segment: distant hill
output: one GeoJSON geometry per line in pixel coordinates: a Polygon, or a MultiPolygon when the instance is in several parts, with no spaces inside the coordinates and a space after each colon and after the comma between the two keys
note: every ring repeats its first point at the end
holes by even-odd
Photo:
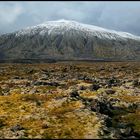
{"type": "Polygon", "coordinates": [[[0,36],[0,60],[4,59],[8,60],[17,59],[43,59],[76,60],[110,60],[114,61],[119,60],[140,60],[140,37],[124,32],[119,32],[112,30],[105,29],[100,27],[79,23],[75,21],[61,20],[56,21],[49,21],[39,25],[26,28],[12,33],[6,34],[0,36]]]}

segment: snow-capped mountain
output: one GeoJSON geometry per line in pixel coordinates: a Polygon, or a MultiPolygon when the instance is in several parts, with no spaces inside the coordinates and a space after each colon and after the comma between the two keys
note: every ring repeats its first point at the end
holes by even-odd
{"type": "Polygon", "coordinates": [[[6,34],[0,36],[0,55],[1,59],[49,59],[47,58],[54,59],[95,59],[116,60],[125,60],[129,59],[140,60],[140,37],[124,32],[120,32],[112,30],[105,29],[100,27],[79,23],[75,21],[61,20],[56,21],[49,21],[39,25],[26,28],[12,33],[6,34]]]}
{"type": "Polygon", "coordinates": [[[64,34],[64,32],[65,32],[72,29],[79,31],[85,32],[86,34],[98,36],[100,38],[116,39],[120,38],[124,38],[136,39],[140,40],[140,37],[132,35],[132,34],[125,32],[119,32],[112,30],[105,29],[97,26],[90,25],[79,23],[75,21],[71,21],[62,19],[63,20],[53,21],[49,21],[42,24],[36,25],[38,26],[29,27],[27,28],[16,32],[16,36],[27,35],[32,35],[36,33],[40,30],[42,30],[38,33],[41,35],[44,35],[46,33],[50,34],[51,32],[55,32],[59,34],[59,33],[64,34]]]}

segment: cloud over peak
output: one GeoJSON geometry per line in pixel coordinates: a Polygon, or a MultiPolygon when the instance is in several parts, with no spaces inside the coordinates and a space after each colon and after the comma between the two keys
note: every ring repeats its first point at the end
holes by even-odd
{"type": "Polygon", "coordinates": [[[37,1],[39,2],[0,2],[0,22],[1,24],[0,29],[0,33],[11,32],[25,27],[39,24],[45,22],[45,21],[62,19],[73,20],[84,23],[99,26],[106,28],[133,33],[133,34],[140,35],[140,28],[139,24],[140,18],[140,2],[93,2],[95,1],[87,2],[69,2],[41,2],[37,1]]]}
{"type": "Polygon", "coordinates": [[[22,14],[24,10],[22,6],[21,6],[16,3],[14,4],[10,3],[4,4],[6,3],[0,3],[0,22],[3,26],[3,24],[6,25],[7,24],[8,25],[15,22],[15,21],[18,17],[18,16],[22,14]]]}

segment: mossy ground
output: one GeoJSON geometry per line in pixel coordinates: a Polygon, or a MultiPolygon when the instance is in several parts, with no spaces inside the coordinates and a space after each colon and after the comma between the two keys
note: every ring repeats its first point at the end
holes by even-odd
{"type": "MultiPolygon", "coordinates": [[[[3,132],[2,138],[13,138],[8,134],[9,128],[19,123],[24,129],[24,134],[23,138],[91,138],[99,138],[98,132],[100,131],[101,125],[100,121],[95,112],[92,111],[86,108],[85,104],[80,100],[76,99],[72,100],[70,97],[70,91],[73,89],[78,89],[81,98],[88,99],[92,99],[96,98],[104,93],[106,89],[111,89],[115,90],[115,95],[107,95],[107,98],[121,99],[122,103],[115,106],[124,107],[123,103],[140,103],[140,96],[132,94],[139,91],[139,87],[133,87],[132,83],[133,79],[139,78],[140,69],[138,67],[140,63],[136,62],[132,63],[128,62],[117,62],[113,63],[109,62],[100,63],[90,63],[82,62],[76,63],[72,62],[68,63],[41,64],[0,64],[0,71],[1,69],[0,78],[0,132],[3,132]],[[39,80],[45,75],[48,82],[54,81],[59,83],[61,85],[57,86],[41,85],[37,86],[32,83],[39,80]],[[122,82],[121,85],[113,85],[109,87],[104,86],[104,80],[106,80],[113,77],[118,79],[122,82]],[[98,83],[101,87],[97,90],[91,91],[89,88],[90,84],[98,83]],[[80,79],[76,78],[80,75],[88,77],[87,79],[80,79]],[[88,88],[82,91],[78,87],[82,85],[88,88]],[[91,81],[93,77],[97,81],[95,82],[91,81]]],[[[130,122],[134,124],[134,130],[140,134],[140,112],[139,108],[130,110],[126,113],[120,111],[114,111],[114,115],[116,113],[122,122],[130,122]]]]}

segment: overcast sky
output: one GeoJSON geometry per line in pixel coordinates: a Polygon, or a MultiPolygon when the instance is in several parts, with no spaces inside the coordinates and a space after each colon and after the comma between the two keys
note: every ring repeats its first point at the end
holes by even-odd
{"type": "Polygon", "coordinates": [[[8,2],[4,1],[6,2],[0,2],[0,34],[6,33],[8,32],[12,32],[20,29],[26,27],[39,24],[50,20],[56,20],[61,19],[74,20],[80,22],[94,25],[110,29],[121,31],[129,32],[136,35],[140,35],[140,2],[137,1],[133,2],[132,1],[128,2],[120,2],[122,1],[114,2],[97,2],[93,1],[85,2],[87,1],[75,2],[63,2],[65,1],[59,2],[42,2],[8,2]]]}

